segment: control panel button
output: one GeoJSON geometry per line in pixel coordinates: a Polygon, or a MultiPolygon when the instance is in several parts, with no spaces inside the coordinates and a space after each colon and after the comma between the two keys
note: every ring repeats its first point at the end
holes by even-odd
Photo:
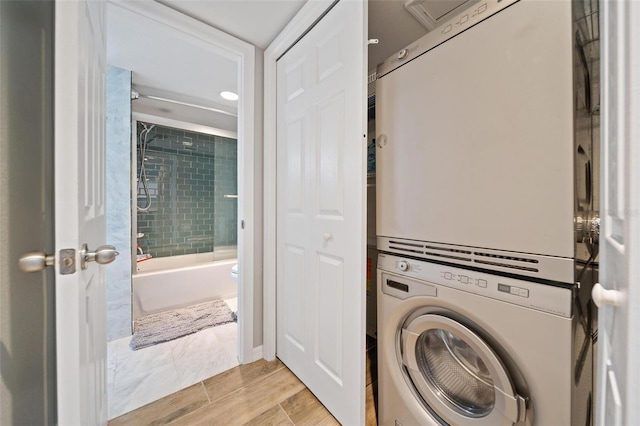
{"type": "Polygon", "coordinates": [[[468,284],[469,282],[469,278],[468,276],[460,275],[459,278],[459,282],[463,284],[468,284]]]}
{"type": "Polygon", "coordinates": [[[448,25],[444,28],[444,34],[445,34],[451,31],[452,27],[452,25],[450,24],[448,25]]]}
{"type": "Polygon", "coordinates": [[[467,22],[468,20],[468,15],[464,15],[460,20],[460,24],[463,24],[467,22]]]}
{"type": "Polygon", "coordinates": [[[520,295],[520,289],[517,287],[511,287],[510,289],[510,293],[514,295],[520,295]]]}
{"type": "Polygon", "coordinates": [[[453,274],[449,272],[445,272],[444,274],[444,278],[447,280],[451,280],[453,278],[453,274]]]}
{"type": "Polygon", "coordinates": [[[404,272],[408,271],[410,267],[409,263],[405,261],[400,261],[397,266],[399,267],[397,268],[404,272]]]}
{"type": "Polygon", "coordinates": [[[487,281],[482,279],[480,279],[477,281],[477,285],[482,288],[486,288],[487,286],[487,281]]]}
{"type": "Polygon", "coordinates": [[[487,8],[487,4],[485,4],[487,3],[483,4],[478,8],[478,12],[479,14],[485,12],[487,8]]]}
{"type": "Polygon", "coordinates": [[[519,295],[522,297],[529,297],[529,290],[527,289],[522,289],[521,287],[519,295]]]}
{"type": "Polygon", "coordinates": [[[397,53],[397,59],[401,60],[406,58],[408,55],[408,49],[403,49],[397,53]]]}

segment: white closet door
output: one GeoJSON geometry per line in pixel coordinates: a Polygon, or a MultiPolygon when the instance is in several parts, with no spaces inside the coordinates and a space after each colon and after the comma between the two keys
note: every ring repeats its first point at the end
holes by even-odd
{"type": "Polygon", "coordinates": [[[365,93],[366,71],[365,60],[366,2],[340,1],[277,62],[277,355],[307,386],[342,424],[364,424],[365,284],[366,234],[366,180],[365,93]]]}
{"type": "Polygon", "coordinates": [[[639,398],[640,365],[637,360],[640,353],[640,338],[636,327],[640,322],[640,213],[640,123],[637,118],[640,113],[640,91],[637,86],[640,70],[640,4],[633,2],[601,1],[603,94],[602,103],[602,190],[600,254],[600,283],[594,287],[594,301],[599,305],[598,358],[596,424],[613,426],[637,423],[640,415],[639,398]]]}
{"type": "Polygon", "coordinates": [[[98,425],[107,423],[106,388],[106,285],[104,268],[95,262],[88,263],[86,270],[80,267],[80,249],[85,242],[93,250],[106,243],[105,190],[105,102],[106,72],[105,3],[96,1],[56,1],[55,16],[55,224],[56,256],[64,249],[75,250],[75,273],[65,274],[61,269],[59,255],[56,264],[56,324],[58,425],[98,425]]]}

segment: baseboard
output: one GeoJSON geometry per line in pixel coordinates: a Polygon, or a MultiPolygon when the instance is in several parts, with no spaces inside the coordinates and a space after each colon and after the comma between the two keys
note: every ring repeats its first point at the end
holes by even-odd
{"type": "Polygon", "coordinates": [[[259,346],[254,348],[253,351],[253,360],[254,362],[263,358],[263,346],[261,345],[259,346]]]}

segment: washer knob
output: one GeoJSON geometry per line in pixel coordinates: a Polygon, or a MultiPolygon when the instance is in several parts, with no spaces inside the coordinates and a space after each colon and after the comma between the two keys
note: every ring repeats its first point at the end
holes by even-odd
{"type": "Polygon", "coordinates": [[[401,60],[404,59],[408,56],[408,51],[407,49],[403,49],[397,53],[397,59],[401,60]]]}
{"type": "Polygon", "coordinates": [[[406,261],[401,261],[399,262],[398,263],[398,267],[401,271],[405,272],[409,270],[410,266],[408,262],[406,261]]]}

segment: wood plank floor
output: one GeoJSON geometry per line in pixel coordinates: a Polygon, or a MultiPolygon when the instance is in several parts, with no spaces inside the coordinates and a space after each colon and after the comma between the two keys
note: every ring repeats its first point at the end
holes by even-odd
{"type": "MultiPolygon", "coordinates": [[[[316,425],[320,426],[339,425],[337,421],[295,375],[277,359],[271,362],[260,360],[251,364],[239,366],[161,399],[110,421],[108,426],[129,425],[285,425],[306,426],[316,425]]],[[[377,361],[375,341],[369,338],[367,343],[366,418],[366,426],[377,426],[376,414],[377,400],[377,361]]]]}

